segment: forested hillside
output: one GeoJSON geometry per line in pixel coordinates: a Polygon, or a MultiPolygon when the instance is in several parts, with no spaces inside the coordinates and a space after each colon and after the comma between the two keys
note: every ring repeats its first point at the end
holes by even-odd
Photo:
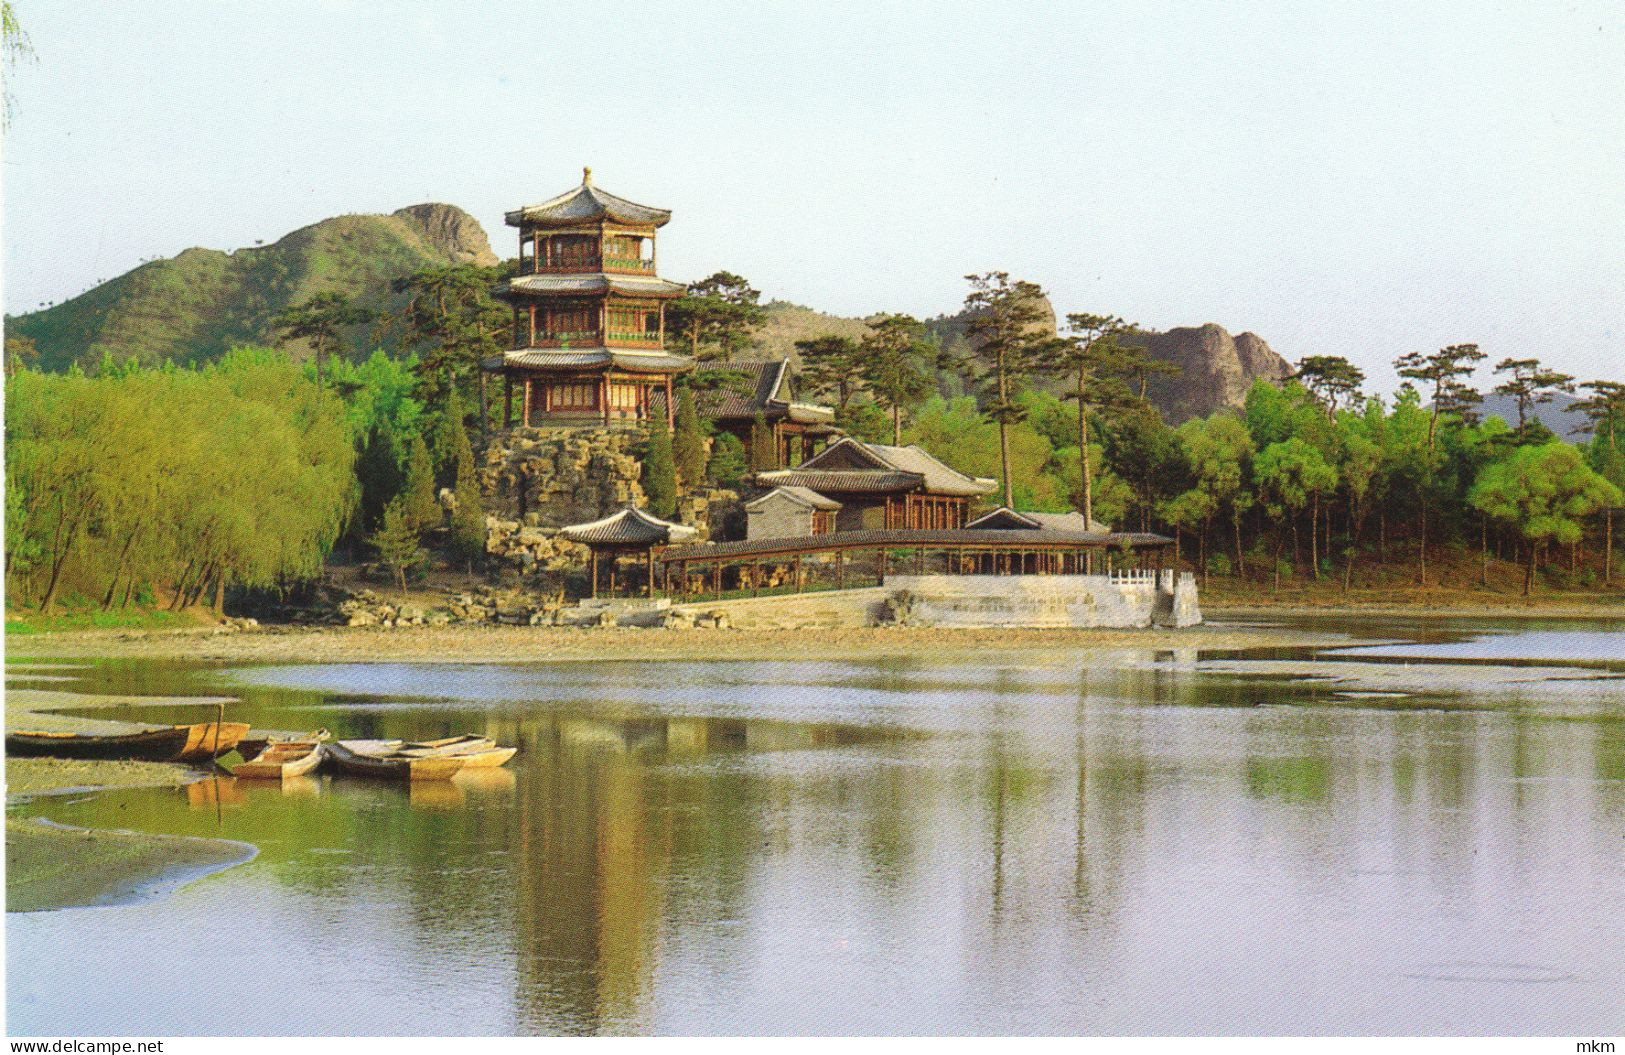
{"type": "MultiPolygon", "coordinates": [[[[7,337],[32,339],[37,367],[56,371],[75,363],[89,369],[108,357],[115,361],[203,363],[217,359],[236,344],[274,344],[273,319],[289,308],[322,293],[340,293],[353,300],[389,306],[399,299],[389,289],[393,280],[431,267],[462,263],[497,264],[483,229],[472,217],[451,205],[423,204],[385,215],[350,215],[331,218],[293,232],[271,245],[230,251],[190,248],[173,258],[152,261],[53,307],[7,319],[7,337]]],[[[346,335],[353,351],[363,351],[373,335],[360,331],[346,335]]],[[[309,350],[301,340],[288,345],[296,356],[309,350]]]]}

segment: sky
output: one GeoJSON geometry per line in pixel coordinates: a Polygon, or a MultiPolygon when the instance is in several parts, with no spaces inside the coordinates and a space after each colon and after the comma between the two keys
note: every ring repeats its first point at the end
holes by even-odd
{"type": "Polygon", "coordinates": [[[589,164],[601,189],[675,212],[659,243],[662,275],[688,281],[726,267],[773,297],[848,316],[895,310],[926,317],[958,310],[969,273],[999,269],[1044,286],[1059,312],[1111,312],[1156,329],[1210,322],[1260,335],[1284,356],[1345,355],[1388,391],[1396,355],[1475,341],[1495,360],[1532,355],[1581,377],[1625,378],[1625,2],[1560,2],[1009,2],[621,3],[281,0],[258,3],[13,1],[36,54],[9,77],[16,108],[3,144],[4,306],[13,314],[67,298],[148,260],[196,245],[234,250],[340,213],[384,212],[430,200],[471,211],[505,257],[518,246],[502,212],[571,189],[589,164]]]}

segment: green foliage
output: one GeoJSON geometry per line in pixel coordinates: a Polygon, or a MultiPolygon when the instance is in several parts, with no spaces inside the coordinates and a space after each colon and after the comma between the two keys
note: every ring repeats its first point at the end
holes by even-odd
{"type": "Polygon", "coordinates": [[[760,293],[744,278],[730,272],[720,271],[705,279],[689,285],[686,295],[667,306],[666,317],[668,332],[686,345],[688,353],[698,360],[720,359],[724,362],[730,361],[750,347],[767,314],[759,304],[760,293]]]}
{"type": "Polygon", "coordinates": [[[685,491],[693,490],[701,484],[705,476],[706,454],[704,440],[696,408],[696,399],[693,392],[686,388],[679,391],[675,419],[675,431],[672,438],[672,449],[675,469],[679,483],[685,491]]]}
{"type": "Polygon", "coordinates": [[[936,355],[936,348],[926,337],[924,327],[914,318],[904,315],[882,315],[873,321],[860,346],[863,382],[877,401],[891,407],[893,444],[900,442],[902,409],[916,407],[932,390],[934,382],[929,368],[936,355]]]}
{"type": "Polygon", "coordinates": [[[1000,427],[1001,471],[1006,506],[1015,502],[1016,471],[1010,447],[1009,427],[1022,422],[1026,410],[1015,400],[1027,377],[1046,366],[1046,358],[1055,354],[1057,342],[1043,332],[1045,298],[1041,286],[1027,281],[1012,281],[1005,271],[966,276],[972,288],[963,305],[969,318],[965,331],[971,354],[957,365],[969,380],[980,385],[986,393],[981,411],[1000,427]]]}
{"type": "Polygon", "coordinates": [[[649,424],[649,433],[646,450],[642,463],[641,482],[646,497],[648,510],[656,516],[666,519],[673,517],[676,511],[676,474],[672,437],[664,417],[657,415],[649,424]]]}
{"type": "Polygon", "coordinates": [[[865,376],[864,348],[855,340],[846,336],[827,335],[794,342],[803,368],[802,378],[814,394],[831,398],[837,414],[843,412],[863,387],[865,376]]]}
{"type": "Polygon", "coordinates": [[[472,447],[465,425],[463,405],[455,389],[450,389],[447,394],[441,412],[436,418],[430,443],[435,466],[436,478],[440,486],[456,489],[465,477],[472,477],[475,465],[472,447]]]}
{"type": "Polygon", "coordinates": [[[422,435],[414,432],[409,442],[406,468],[400,494],[404,513],[409,522],[420,532],[439,525],[442,519],[442,511],[436,495],[432,459],[422,435]]]}
{"type": "Polygon", "coordinates": [[[1583,519],[1604,508],[1619,505],[1623,500],[1620,489],[1590,468],[1576,448],[1558,441],[1535,447],[1519,447],[1508,456],[1486,467],[1469,492],[1469,502],[1486,515],[1514,526],[1525,539],[1537,542],[1575,543],[1580,539],[1583,519]]]}
{"type": "Polygon", "coordinates": [[[1293,437],[1269,445],[1259,452],[1253,466],[1254,480],[1262,490],[1266,506],[1277,515],[1284,513],[1294,515],[1301,513],[1315,495],[1329,492],[1336,484],[1336,474],[1318,450],[1301,438],[1293,437]]]}
{"type": "Polygon", "coordinates": [[[356,467],[356,471],[360,494],[360,510],[359,527],[364,532],[370,532],[377,529],[387,505],[402,492],[403,478],[394,430],[385,422],[374,425],[367,437],[356,467]]]}
{"type": "Polygon", "coordinates": [[[455,488],[455,506],[450,523],[450,551],[453,557],[464,562],[470,569],[484,557],[486,540],[485,514],[476,475],[471,472],[460,475],[455,488]]]}
{"type": "Polygon", "coordinates": [[[707,476],[715,486],[730,488],[737,485],[746,472],[746,456],[743,443],[730,432],[719,432],[713,442],[711,454],[707,468],[707,476]]]}
{"type": "Polygon", "coordinates": [[[419,531],[407,506],[406,499],[402,496],[391,501],[384,510],[379,528],[368,538],[381,561],[395,572],[401,589],[406,589],[406,573],[423,559],[419,531]]]}
{"type": "Polygon", "coordinates": [[[834,423],[850,435],[869,442],[886,442],[892,437],[892,421],[880,406],[871,402],[852,402],[844,408],[836,411],[834,423]]]}
{"type": "Polygon", "coordinates": [[[375,350],[364,360],[354,363],[342,360],[334,363],[330,372],[331,386],[345,401],[345,419],[353,436],[362,439],[370,435],[374,427],[385,426],[398,438],[422,431],[424,404],[415,397],[417,359],[410,356],[404,359],[391,358],[381,350],[375,350]]]}
{"type": "Polygon", "coordinates": [[[7,564],[12,597],[49,609],[65,594],[80,593],[107,608],[125,605],[145,584],[161,584],[177,607],[222,594],[227,586],[278,587],[314,577],[341,532],[356,499],[355,450],[337,397],[318,388],[302,369],[277,352],[239,348],[206,369],[123,370],[91,379],[76,371],[54,376],[22,370],[6,387],[7,455],[8,506],[16,512],[16,535],[8,524],[8,548],[30,559],[7,564]]]}
{"type": "MultiPolygon", "coordinates": [[[[274,317],[322,292],[338,292],[388,318],[398,314],[403,298],[390,289],[393,279],[433,266],[452,263],[457,250],[434,237],[408,209],[393,215],[350,215],[333,218],[289,234],[273,245],[228,252],[191,248],[173,258],[149,262],[52,307],[6,319],[7,337],[27,337],[37,343],[39,367],[59,372],[75,362],[88,369],[110,351],[119,362],[133,357],[144,367],[157,367],[168,359],[184,365],[213,362],[235,346],[275,341],[274,317]]],[[[370,327],[353,325],[342,332],[346,355],[366,350],[370,327]]],[[[303,341],[290,352],[299,357],[309,344],[303,341]]]]}
{"type": "Polygon", "coordinates": [[[372,310],[352,303],[350,297],[340,292],[327,289],[283,310],[270,323],[282,341],[306,341],[314,352],[317,383],[322,381],[324,359],[336,358],[343,346],[343,335],[348,329],[371,321],[375,317],[372,310]]]}
{"type": "Polygon", "coordinates": [[[773,432],[762,414],[758,413],[754,418],[751,425],[748,458],[749,469],[753,472],[769,471],[777,467],[778,456],[773,432]]]}

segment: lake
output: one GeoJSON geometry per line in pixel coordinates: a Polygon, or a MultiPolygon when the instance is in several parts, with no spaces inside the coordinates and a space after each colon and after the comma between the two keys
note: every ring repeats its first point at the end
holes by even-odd
{"type": "MultiPolygon", "coordinates": [[[[110,660],[50,688],[126,693],[239,695],[231,716],[276,729],[328,728],[337,736],[430,736],[477,730],[522,748],[507,770],[407,788],[326,775],[266,788],[232,780],[41,799],[12,811],[71,824],[226,837],[258,846],[255,860],[130,904],[7,916],[8,1028],[18,1034],[599,1034],[640,1033],[1525,1034],[1616,1035],[1625,1031],[1625,679],[1625,622],[1319,621],[1352,637],[1337,648],[1241,653],[1012,653],[995,663],[932,653],[891,661],[211,666],[110,660]]],[[[135,718],[186,718],[172,707],[121,712],[135,718]]]]}

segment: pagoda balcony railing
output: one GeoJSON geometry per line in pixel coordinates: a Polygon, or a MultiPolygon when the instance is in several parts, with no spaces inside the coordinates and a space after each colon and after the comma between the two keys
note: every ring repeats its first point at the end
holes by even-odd
{"type": "MultiPolygon", "coordinates": [[[[529,262],[528,273],[539,274],[556,274],[589,273],[608,271],[643,273],[653,273],[655,269],[654,261],[637,258],[603,257],[601,258],[586,258],[564,263],[547,264],[538,262],[534,263],[529,262]]],[[[526,267],[522,266],[521,270],[526,271],[526,267]]]]}
{"type": "Polygon", "coordinates": [[[628,344],[646,347],[661,347],[661,339],[659,334],[645,331],[620,331],[610,330],[607,335],[609,341],[621,344],[628,344]]]}
{"type": "Polygon", "coordinates": [[[597,331],[578,331],[548,332],[538,331],[532,342],[531,347],[560,347],[568,344],[583,345],[597,345],[601,343],[601,334],[597,331]]]}

